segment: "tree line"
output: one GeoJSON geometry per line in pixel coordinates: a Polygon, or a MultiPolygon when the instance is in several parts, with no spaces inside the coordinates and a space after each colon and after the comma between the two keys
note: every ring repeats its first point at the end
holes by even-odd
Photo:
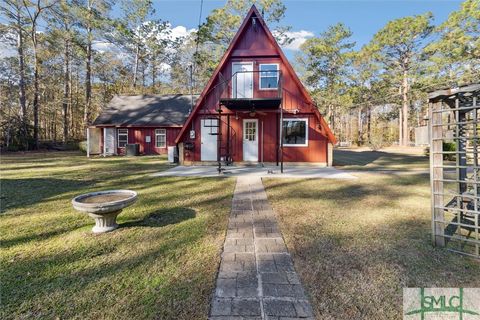
{"type": "MultiPolygon", "coordinates": [[[[0,60],[0,142],[3,149],[22,150],[40,148],[44,141],[65,143],[84,139],[85,131],[104,105],[116,94],[157,94],[201,92],[252,3],[259,8],[280,44],[288,44],[291,27],[282,23],[287,9],[281,0],[228,0],[224,7],[213,10],[195,30],[178,35],[169,22],[161,19],[150,0],[123,0],[116,3],[111,0],[4,0],[0,6],[0,41],[6,45],[0,60]]],[[[389,22],[377,32],[369,43],[357,50],[350,29],[340,22],[304,42],[293,62],[295,67],[340,141],[353,141],[359,145],[398,142],[407,146],[412,136],[412,128],[420,122],[425,109],[425,92],[436,86],[476,81],[480,80],[480,0],[467,0],[441,24],[434,26],[431,13],[397,19],[389,22]]]]}

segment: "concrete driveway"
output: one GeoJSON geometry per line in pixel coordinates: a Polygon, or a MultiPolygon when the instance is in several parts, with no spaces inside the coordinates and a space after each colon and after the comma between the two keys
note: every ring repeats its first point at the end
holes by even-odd
{"type": "Polygon", "coordinates": [[[344,171],[339,170],[332,167],[322,167],[310,165],[285,165],[283,175],[280,171],[280,167],[268,165],[264,166],[232,166],[222,167],[225,169],[220,175],[217,170],[217,166],[177,166],[168,170],[152,174],[155,177],[175,176],[184,177],[210,177],[229,176],[233,177],[246,176],[269,177],[274,178],[318,178],[341,179],[356,179],[358,178],[344,171]]]}

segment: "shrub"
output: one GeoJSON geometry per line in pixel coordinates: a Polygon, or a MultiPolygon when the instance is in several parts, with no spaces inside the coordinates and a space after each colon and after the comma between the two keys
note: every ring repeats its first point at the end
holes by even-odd
{"type": "Polygon", "coordinates": [[[78,149],[84,153],[87,153],[87,142],[86,140],[84,141],[80,141],[78,144],[78,149]]]}
{"type": "Polygon", "coordinates": [[[371,139],[368,144],[371,149],[375,151],[379,150],[380,149],[386,145],[382,137],[381,136],[373,135],[371,138],[371,139]]]}
{"type": "MultiPolygon", "coordinates": [[[[456,144],[453,142],[443,142],[443,146],[442,147],[443,151],[456,151],[456,144]]],[[[454,161],[456,157],[456,155],[454,154],[444,154],[443,157],[444,160],[454,161]]]]}

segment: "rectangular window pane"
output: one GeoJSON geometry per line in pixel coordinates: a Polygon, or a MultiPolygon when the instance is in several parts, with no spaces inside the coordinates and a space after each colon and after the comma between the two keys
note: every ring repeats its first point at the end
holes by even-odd
{"type": "Polygon", "coordinates": [[[277,83],[277,78],[275,77],[264,77],[262,78],[261,79],[261,87],[262,89],[269,88],[274,88],[274,89],[278,88],[277,83]]]}
{"type": "Polygon", "coordinates": [[[166,129],[156,129],[155,131],[156,147],[159,148],[165,148],[166,146],[166,129]]]}
{"type": "Polygon", "coordinates": [[[307,141],[307,125],[306,120],[283,120],[283,144],[290,145],[306,145],[307,141]]]}
{"type": "Polygon", "coordinates": [[[274,89],[278,88],[278,80],[279,76],[278,65],[276,64],[262,64],[259,66],[260,72],[260,89],[274,89]]]}

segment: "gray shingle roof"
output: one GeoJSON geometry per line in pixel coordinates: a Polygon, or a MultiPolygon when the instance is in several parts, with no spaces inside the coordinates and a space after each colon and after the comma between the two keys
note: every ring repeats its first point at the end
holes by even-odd
{"type": "MultiPolygon", "coordinates": [[[[182,126],[187,118],[192,105],[191,99],[191,95],[184,95],[178,94],[176,95],[147,95],[125,96],[119,95],[114,97],[93,123],[94,126],[110,125],[121,126],[182,126]]],[[[193,95],[194,104],[199,95],[193,95]]]]}

